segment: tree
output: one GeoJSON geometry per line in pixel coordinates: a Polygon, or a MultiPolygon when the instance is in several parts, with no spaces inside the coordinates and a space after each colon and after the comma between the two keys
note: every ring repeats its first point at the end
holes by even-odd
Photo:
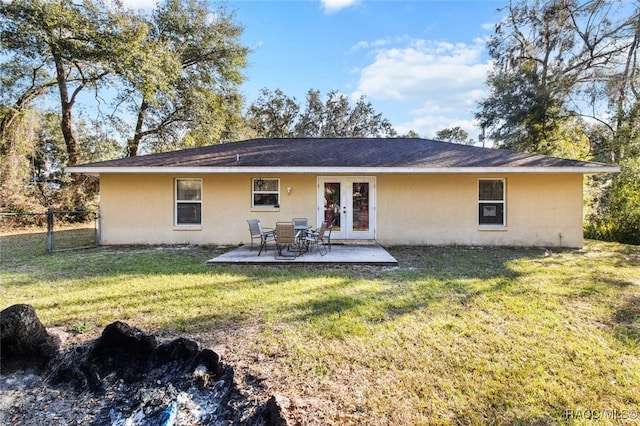
{"type": "MultiPolygon", "coordinates": [[[[0,204],[4,208],[11,199],[24,188],[24,186],[30,179],[29,173],[30,169],[28,160],[28,156],[32,151],[34,136],[34,124],[36,120],[33,113],[30,109],[24,109],[13,120],[12,125],[7,127],[3,132],[0,154],[0,204]]],[[[8,108],[3,107],[1,113],[6,115],[8,108]]]]}
{"type": "Polygon", "coordinates": [[[295,124],[300,108],[295,99],[287,96],[278,88],[273,92],[266,88],[262,88],[259,98],[249,106],[247,114],[247,120],[248,126],[256,132],[260,137],[271,138],[282,138],[295,137],[295,124]]]}
{"type": "Polygon", "coordinates": [[[360,96],[350,113],[347,120],[346,132],[353,137],[394,137],[398,135],[389,121],[383,117],[381,113],[376,113],[371,103],[367,101],[364,96],[360,96]]]}
{"type": "Polygon", "coordinates": [[[400,137],[405,138],[420,138],[420,136],[417,132],[413,130],[409,130],[406,134],[400,136],[400,137]]]}
{"type": "Polygon", "coordinates": [[[243,79],[241,70],[246,64],[246,56],[249,50],[238,42],[243,29],[233,22],[233,16],[221,8],[212,11],[204,2],[193,0],[166,0],[146,22],[148,32],[135,49],[124,56],[117,71],[124,85],[117,102],[129,105],[129,111],[135,115],[136,123],[133,136],[128,139],[127,156],[136,156],[144,139],[152,151],[161,151],[176,147],[183,139],[193,146],[233,138],[233,130],[242,120],[241,114],[242,100],[238,88],[243,79]]]}
{"type": "Polygon", "coordinates": [[[36,70],[33,89],[31,93],[35,96],[44,94],[44,90],[54,84],[57,88],[60,102],[60,125],[65,141],[69,164],[76,164],[79,159],[78,145],[74,132],[72,111],[79,94],[87,88],[97,89],[111,71],[111,65],[115,63],[114,54],[128,49],[121,47],[122,28],[116,25],[112,12],[105,4],[98,1],[85,0],[81,3],[75,3],[69,0],[55,2],[43,0],[19,0],[0,3],[0,14],[3,18],[0,34],[3,49],[12,56],[11,61],[23,68],[22,74],[27,75],[26,70],[36,70]]]}
{"type": "Polygon", "coordinates": [[[475,143],[472,139],[470,141],[468,138],[468,133],[460,127],[458,126],[451,128],[447,128],[436,132],[436,139],[438,140],[457,143],[461,144],[472,145],[475,143]]]}
{"type": "Polygon", "coordinates": [[[0,66],[0,157],[2,165],[0,169],[0,185],[3,190],[3,198],[7,198],[9,193],[18,192],[24,183],[27,170],[23,160],[30,149],[32,132],[28,130],[32,121],[31,105],[36,98],[45,94],[49,88],[56,84],[46,74],[41,71],[41,65],[33,68],[23,66],[14,60],[10,60],[0,66]]]}
{"type": "MultiPolygon", "coordinates": [[[[13,144],[12,150],[3,150],[0,154],[1,173],[0,204],[3,210],[16,211],[41,211],[45,208],[71,209],[75,207],[86,206],[85,202],[91,197],[91,187],[84,186],[79,200],[76,189],[68,177],[63,175],[63,168],[68,162],[66,147],[60,126],[60,116],[57,112],[39,110],[35,108],[29,108],[21,112],[7,132],[7,140],[13,144]]],[[[80,126],[76,133],[79,143],[81,159],[86,159],[89,151],[94,149],[88,147],[88,137],[80,121],[80,126]]],[[[97,160],[105,159],[102,155],[107,144],[101,140],[98,144],[101,150],[95,158],[97,160]]]]}
{"type": "Polygon", "coordinates": [[[311,89],[307,92],[306,105],[300,114],[301,107],[294,98],[287,97],[279,88],[274,93],[264,88],[259,98],[250,105],[247,115],[247,123],[260,137],[325,137],[329,138],[350,137],[393,137],[397,135],[389,121],[376,112],[371,104],[364,97],[360,97],[352,108],[347,97],[336,91],[331,91],[323,102],[319,91],[311,89]]]}
{"type": "Polygon", "coordinates": [[[27,110],[37,98],[45,95],[50,88],[56,84],[44,70],[43,64],[21,64],[17,60],[13,59],[0,65],[0,103],[3,107],[0,122],[0,140],[3,148],[9,130],[19,116],[27,110]]]}
{"type": "MultiPolygon", "coordinates": [[[[95,120],[90,132],[85,122],[76,120],[74,108],[81,93],[93,90],[99,107],[105,93],[117,92],[111,123],[120,130],[132,128],[124,126],[120,107],[128,106],[137,120],[128,148],[130,155],[136,155],[140,143],[145,140],[151,150],[163,150],[233,139],[245,129],[241,109],[243,100],[237,89],[248,50],[237,43],[241,30],[222,9],[213,10],[194,0],[169,0],[157,9],[152,17],[125,10],[118,3],[95,0],[76,2],[69,0],[18,0],[0,3],[0,41],[3,53],[0,68],[0,153],[2,160],[2,199],[8,199],[23,190],[28,177],[41,175],[40,182],[52,173],[44,167],[54,162],[58,171],[67,165],[112,158],[117,148],[116,141],[99,128],[104,125],[95,120]],[[53,116],[47,113],[46,126],[42,124],[43,112],[33,108],[50,93],[55,93],[59,99],[58,125],[61,133],[57,135],[49,126],[53,116]],[[53,139],[52,135],[61,136],[62,146],[42,142],[53,139]]],[[[72,185],[73,203],[65,206],[82,208],[92,189],[83,185],[92,182],[77,174],[72,185]]]]}
{"type": "Polygon", "coordinates": [[[295,127],[295,134],[299,137],[316,137],[319,135],[323,134],[325,107],[323,103],[320,91],[311,89],[307,92],[306,99],[306,107],[302,114],[301,114],[295,127]]]}
{"type": "Polygon", "coordinates": [[[495,65],[488,75],[490,95],[480,103],[476,118],[487,128],[499,147],[580,159],[593,159],[620,164],[620,176],[593,177],[586,183],[595,193],[588,208],[596,213],[587,216],[587,235],[613,238],[619,241],[632,241],[638,225],[638,217],[627,210],[638,208],[634,197],[628,196],[637,192],[637,182],[627,177],[637,174],[637,160],[640,156],[640,79],[638,71],[638,48],[640,44],[640,8],[637,4],[610,0],[536,0],[511,2],[506,9],[506,18],[498,24],[488,46],[495,65]]]}
{"type": "MultiPolygon", "coordinates": [[[[594,106],[604,106],[614,99],[610,96],[603,99],[601,95],[629,61],[630,55],[634,58],[637,41],[634,41],[638,26],[638,11],[634,10],[629,16],[625,3],[600,0],[581,2],[577,0],[538,0],[511,3],[506,9],[506,18],[496,26],[495,34],[487,45],[495,64],[487,79],[491,94],[480,103],[476,118],[485,125],[498,146],[522,151],[554,154],[558,151],[569,151],[561,146],[572,142],[561,138],[561,128],[581,123],[574,121],[574,116],[587,116],[598,120],[604,111],[587,109],[594,106]]],[[[629,68],[625,73],[624,84],[616,86],[625,92],[622,97],[628,100],[628,77],[633,74],[629,68]]]]}
{"type": "Polygon", "coordinates": [[[585,233],[587,237],[638,245],[640,244],[640,157],[625,159],[621,165],[621,173],[616,176],[608,184],[608,191],[603,191],[595,197],[595,205],[586,219],[585,233]]]}
{"type": "Polygon", "coordinates": [[[396,133],[390,122],[379,113],[376,113],[371,103],[367,101],[364,96],[359,97],[354,106],[351,106],[347,97],[336,91],[329,92],[323,104],[319,91],[308,90],[306,106],[302,115],[295,128],[295,134],[300,137],[395,137],[396,133]]]}

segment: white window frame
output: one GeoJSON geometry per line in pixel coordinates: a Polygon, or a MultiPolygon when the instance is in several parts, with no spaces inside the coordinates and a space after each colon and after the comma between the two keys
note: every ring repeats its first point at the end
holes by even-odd
{"type": "Polygon", "coordinates": [[[280,208],[280,202],[281,198],[280,189],[281,187],[280,182],[280,178],[251,178],[251,208],[257,210],[274,210],[280,208]],[[275,194],[277,197],[277,204],[259,205],[255,204],[255,194],[275,194]],[[257,180],[267,181],[268,180],[277,181],[277,191],[269,190],[255,190],[257,180]]]}
{"type": "Polygon", "coordinates": [[[507,208],[506,201],[507,193],[506,178],[479,178],[477,185],[477,206],[476,210],[477,218],[477,224],[479,228],[488,229],[505,229],[507,226],[506,220],[507,216],[507,208]],[[502,204],[502,223],[481,223],[480,208],[481,204],[487,204],[485,203],[496,204],[502,204]],[[502,200],[484,200],[480,198],[481,193],[480,186],[482,181],[502,181],[502,200]]]}
{"type": "Polygon", "coordinates": [[[178,228],[201,228],[202,224],[202,207],[203,189],[202,178],[174,178],[174,226],[178,228]],[[178,223],[178,207],[181,203],[200,204],[200,223],[178,223]],[[199,182],[200,188],[200,200],[184,200],[178,199],[178,181],[195,181],[199,182]]]}

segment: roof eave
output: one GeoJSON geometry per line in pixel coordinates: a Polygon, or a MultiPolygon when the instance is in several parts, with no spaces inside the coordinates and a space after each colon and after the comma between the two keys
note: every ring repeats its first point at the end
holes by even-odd
{"type": "Polygon", "coordinates": [[[529,166],[489,167],[242,167],[238,166],[234,167],[95,167],[74,166],[64,169],[69,173],[79,173],[91,175],[110,174],[244,174],[250,173],[330,174],[455,174],[535,173],[548,174],[603,174],[620,172],[620,166],[610,166],[536,167],[529,166]]]}

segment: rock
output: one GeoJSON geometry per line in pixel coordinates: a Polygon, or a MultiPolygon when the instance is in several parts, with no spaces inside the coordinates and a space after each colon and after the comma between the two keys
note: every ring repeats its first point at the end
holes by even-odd
{"type": "Polygon", "coordinates": [[[176,361],[186,361],[194,357],[198,354],[200,348],[198,342],[185,338],[178,338],[168,343],[158,346],[155,353],[156,362],[161,363],[176,361]]]}
{"type": "Polygon", "coordinates": [[[129,365],[133,362],[146,361],[150,355],[154,352],[158,345],[155,336],[146,334],[140,330],[123,322],[117,321],[105,327],[101,336],[97,341],[90,355],[90,359],[110,360],[115,366],[125,366],[129,365]]]}
{"type": "Polygon", "coordinates": [[[18,304],[9,307],[0,312],[0,356],[2,360],[3,372],[13,371],[19,369],[24,369],[30,366],[40,368],[45,366],[50,360],[56,356],[60,347],[60,339],[49,334],[37,316],[35,310],[32,306],[24,304],[18,304]]]}
{"type": "Polygon", "coordinates": [[[59,354],[52,366],[48,375],[48,383],[55,386],[61,386],[70,385],[79,392],[84,392],[88,390],[95,392],[103,392],[104,386],[95,366],[86,362],[88,354],[91,348],[90,345],[80,345],[69,349],[59,354]]]}
{"type": "Polygon", "coordinates": [[[220,358],[218,354],[214,351],[210,349],[204,349],[198,353],[194,361],[193,366],[194,368],[198,366],[202,365],[207,368],[209,372],[216,376],[220,376],[220,358]]]}
{"type": "Polygon", "coordinates": [[[48,383],[55,386],[59,385],[63,386],[67,384],[71,386],[79,392],[84,392],[88,390],[95,392],[104,392],[104,386],[97,372],[91,366],[85,365],[65,364],[52,371],[49,376],[48,383]]]}
{"type": "Polygon", "coordinates": [[[105,327],[100,338],[96,341],[87,358],[85,366],[93,371],[88,378],[92,380],[114,373],[118,377],[128,382],[137,380],[151,369],[151,358],[158,345],[155,336],[146,334],[140,330],[125,323],[118,321],[105,327]]]}
{"type": "Polygon", "coordinates": [[[62,328],[58,327],[47,327],[47,331],[50,335],[59,340],[60,340],[60,347],[64,347],[66,343],[69,339],[71,335],[62,328]]]}
{"type": "Polygon", "coordinates": [[[265,404],[265,410],[263,416],[265,420],[267,425],[272,426],[287,426],[288,423],[284,415],[284,411],[290,406],[290,401],[285,397],[278,394],[274,394],[265,404]]]}
{"type": "Polygon", "coordinates": [[[211,377],[207,368],[201,365],[200,365],[193,371],[193,379],[197,386],[201,389],[205,389],[208,385],[211,377]]]}

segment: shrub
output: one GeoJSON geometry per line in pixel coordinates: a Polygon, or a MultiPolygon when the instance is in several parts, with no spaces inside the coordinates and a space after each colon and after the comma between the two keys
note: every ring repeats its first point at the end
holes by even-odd
{"type": "Polygon", "coordinates": [[[597,201],[598,205],[595,212],[588,217],[585,226],[585,237],[608,241],[614,241],[622,243],[640,245],[640,157],[626,160],[621,163],[621,172],[613,178],[610,186],[597,201]]]}

